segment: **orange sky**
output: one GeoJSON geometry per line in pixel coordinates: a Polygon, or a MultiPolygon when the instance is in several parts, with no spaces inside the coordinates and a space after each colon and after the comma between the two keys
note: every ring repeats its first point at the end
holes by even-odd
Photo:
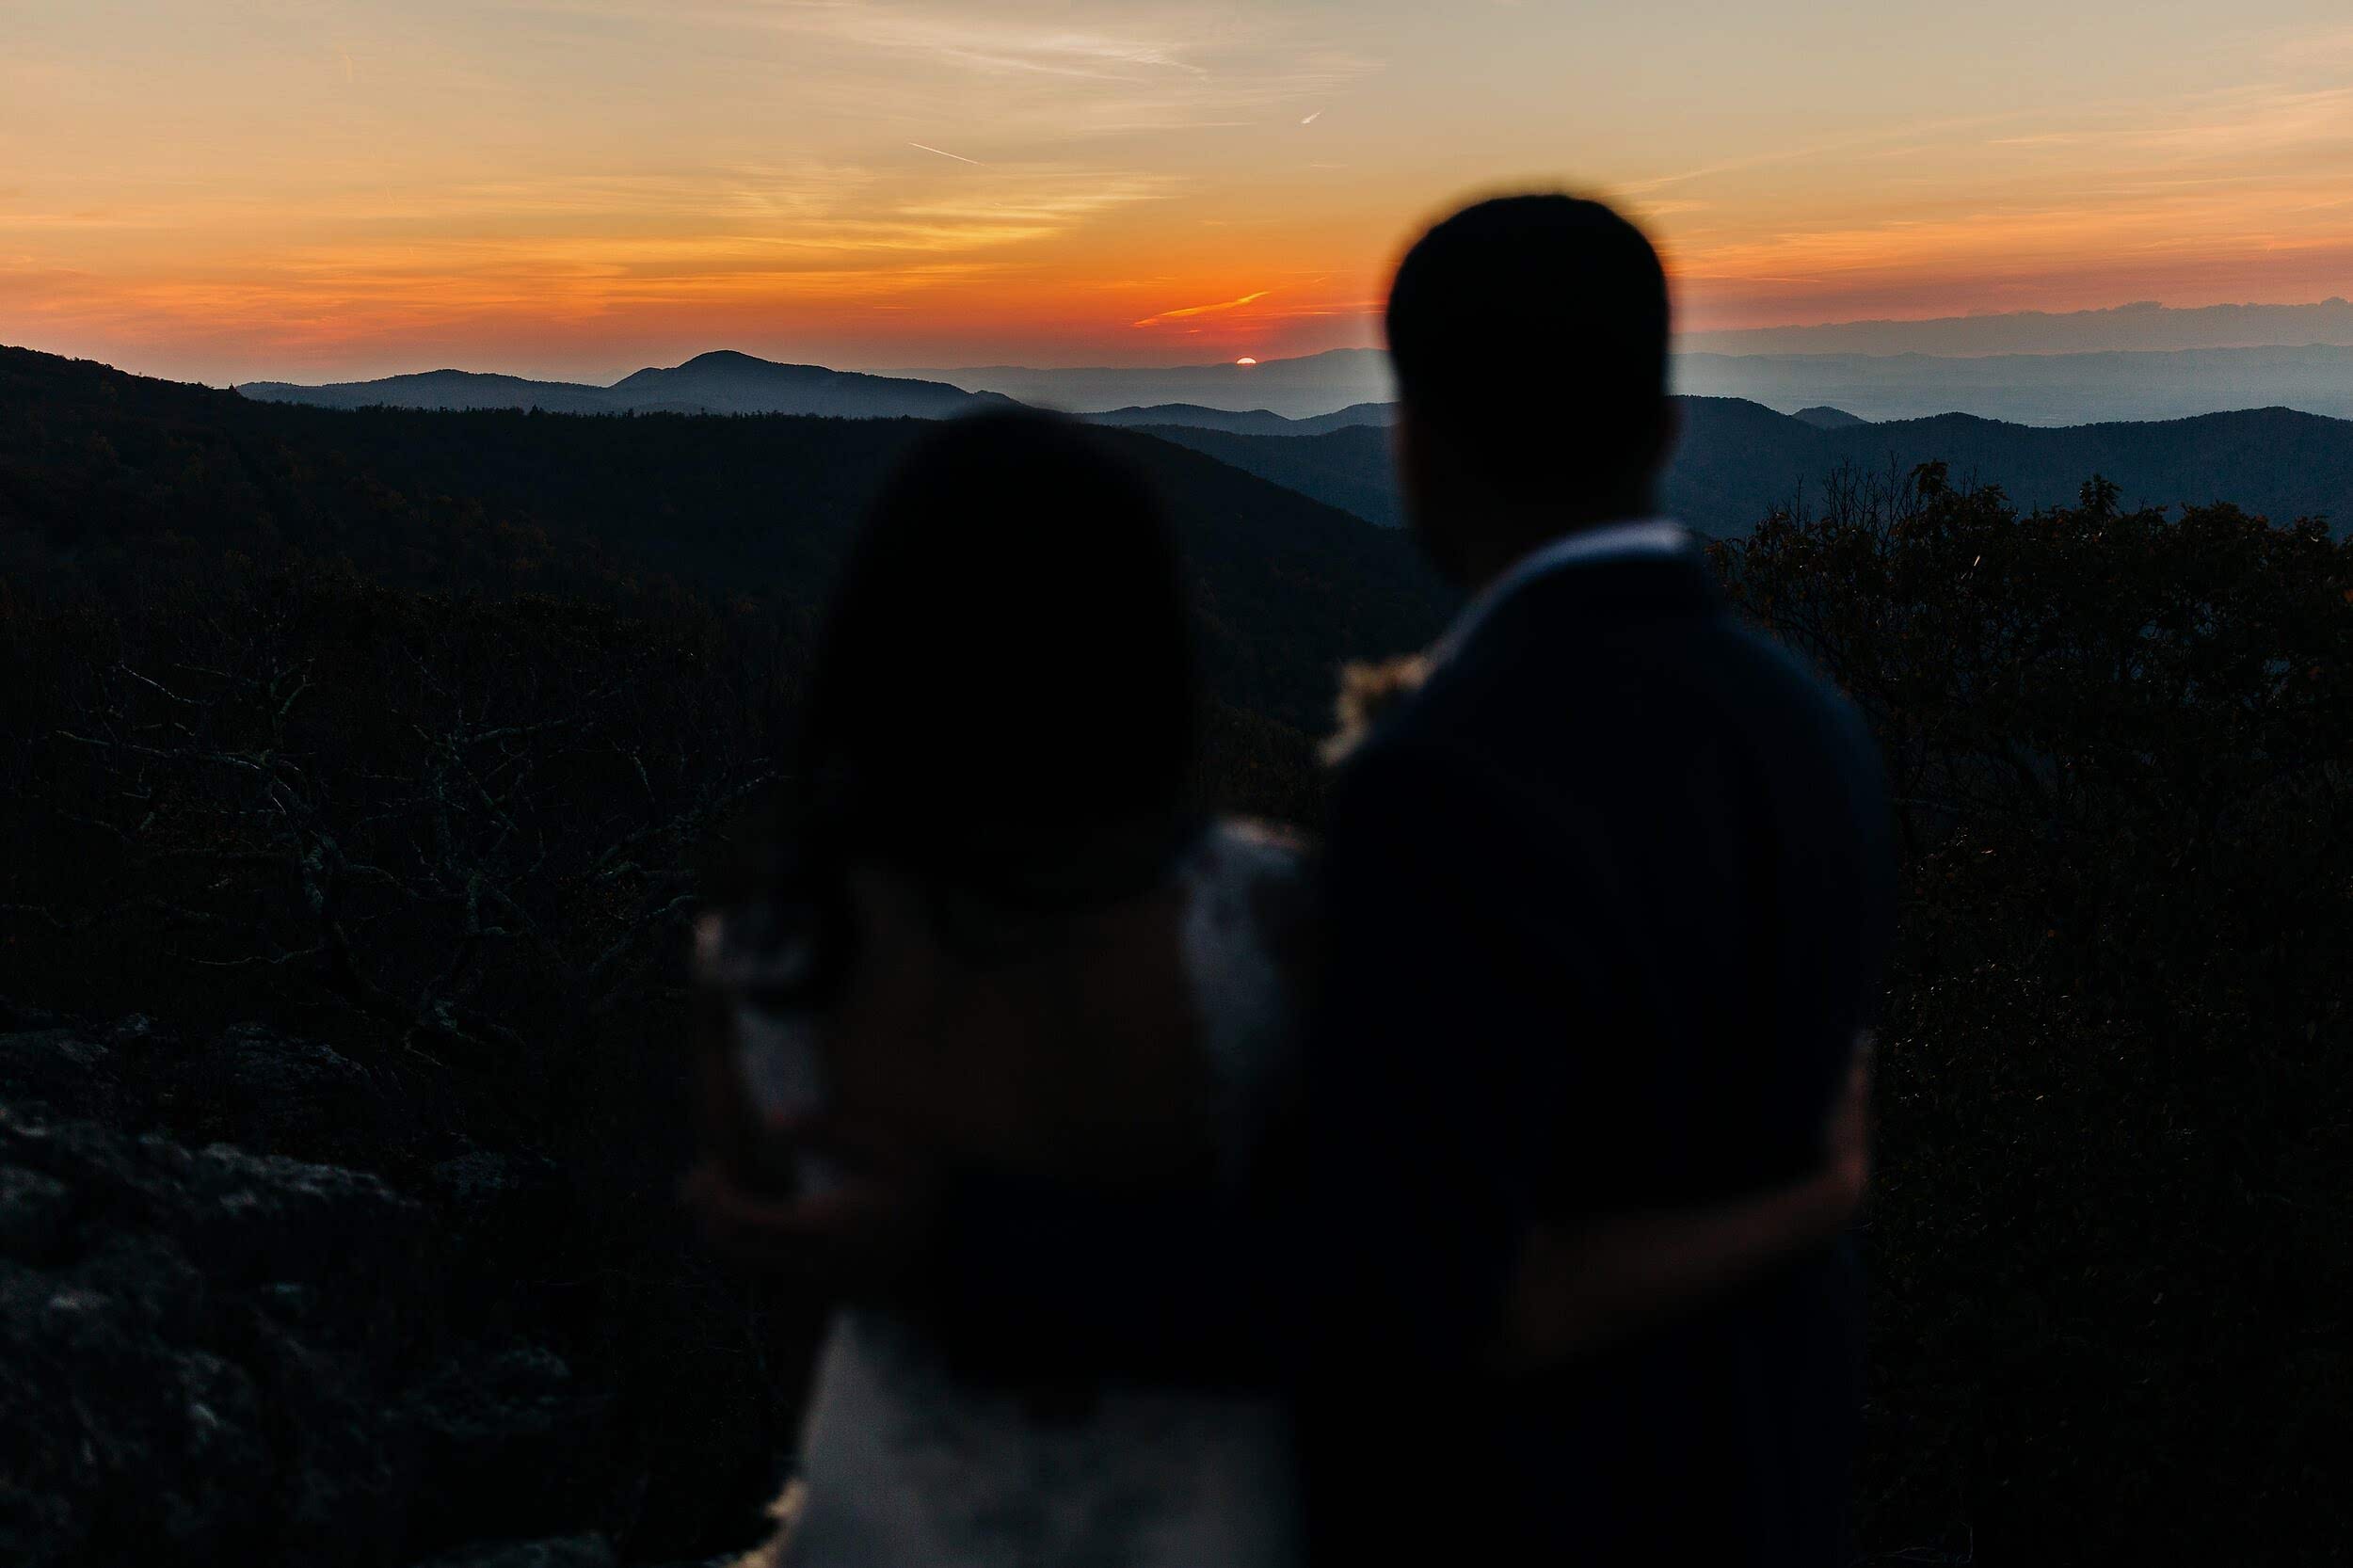
{"type": "Polygon", "coordinates": [[[0,340],[194,379],[344,379],[447,365],[600,380],[716,346],[851,366],[1180,362],[1371,344],[1385,270],[1417,221],[1480,187],[1563,184],[1617,197],[1660,237],[1692,328],[2119,304],[2309,300],[2353,290],[2353,32],[2342,1],[1984,0],[1967,8],[1837,0],[1567,5],[1533,0],[866,4],[856,0],[568,0],[391,6],[291,0],[216,4],[0,3],[0,340]]]}

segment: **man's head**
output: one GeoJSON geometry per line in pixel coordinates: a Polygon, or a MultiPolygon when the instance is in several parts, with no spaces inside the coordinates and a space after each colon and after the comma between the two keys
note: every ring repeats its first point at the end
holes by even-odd
{"type": "Polygon", "coordinates": [[[1639,230],[1601,203],[1554,193],[1481,200],[1437,224],[1412,248],[1398,269],[1387,307],[1387,336],[1400,387],[1399,463],[1408,513],[1433,560],[1451,576],[1476,577],[1552,533],[1649,510],[1676,424],[1667,394],[1668,290],[1658,255],[1639,230]]]}

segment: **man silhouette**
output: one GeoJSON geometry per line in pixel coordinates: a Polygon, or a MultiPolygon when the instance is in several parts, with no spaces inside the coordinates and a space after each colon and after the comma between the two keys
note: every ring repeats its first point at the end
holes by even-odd
{"type": "Polygon", "coordinates": [[[1658,516],[1656,489],[1676,429],[1667,388],[1668,288],[1656,251],[1634,227],[1598,202],[1539,194],[1481,202],[1434,227],[1401,263],[1386,315],[1401,399],[1396,452],[1409,517],[1433,560],[1474,596],[1437,650],[1430,679],[1345,764],[1335,785],[1328,840],[1328,977],[1309,1068],[1315,1375],[1306,1405],[1313,1512],[1334,1559],[1407,1539],[1423,1551],[1481,1545],[1560,1560],[1827,1563],[1840,1559],[1859,1347],[1858,1288],[1843,1249],[1809,1255],[1582,1362],[1547,1366],[1540,1320],[1554,1240],[1598,1212],[1719,1202],[1805,1172],[1876,993],[1893,887],[1886,805],[1874,747],[1850,707],[1779,648],[1734,618],[1689,534],[1658,516]],[[1480,1375],[1498,1333],[1520,1332],[1513,1378],[1480,1375]]]}
{"type": "MultiPolygon", "coordinates": [[[[1760,1273],[1661,1260],[1700,1305],[1623,1328],[1605,1351],[1559,1329],[1577,1308],[1577,1259],[1595,1216],[1704,1208],[1785,1186],[1821,1164],[1823,1129],[1872,1008],[1893,898],[1886,801],[1872,743],[1843,698],[1732,614],[1689,534],[1657,516],[1657,485],[1676,427],[1667,389],[1668,289],[1642,234],[1600,203],[1545,194],[1480,202],[1432,229],[1399,267],[1386,321],[1400,385],[1398,467],[1413,525],[1435,563],[1472,595],[1419,687],[1351,754],[1335,779],[1327,830],[1323,956],[1300,1116],[1271,1137],[1246,1194],[1126,1192],[966,1174],[943,1201],[761,1214],[758,1244],[773,1259],[914,1290],[947,1332],[1019,1376],[1069,1368],[1194,1380],[1281,1379],[1294,1389],[1312,1546],[1318,1560],[1830,1563],[1840,1559],[1860,1337],[1856,1281],[1843,1245],[1800,1247],[1760,1273]]],[[[1102,1118],[1165,1115],[1147,1082],[1102,1118]]]]}

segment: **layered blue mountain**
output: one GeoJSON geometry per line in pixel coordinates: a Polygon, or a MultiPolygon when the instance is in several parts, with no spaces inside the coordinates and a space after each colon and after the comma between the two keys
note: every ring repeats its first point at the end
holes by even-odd
{"type": "Polygon", "coordinates": [[[2061,312],[2021,311],[1909,320],[1859,320],[1814,325],[1705,330],[1682,334],[1677,346],[1688,352],[1731,355],[1823,355],[1966,357],[2020,354],[2042,355],[2330,345],[2353,348],[2353,301],[2336,296],[2310,304],[2228,304],[2177,309],[2148,300],[2111,308],[2061,312]]]}
{"type": "Polygon", "coordinates": [[[1318,417],[1291,418],[1266,409],[1232,410],[1190,404],[1173,404],[1126,408],[1080,415],[1090,423],[1124,427],[1176,426],[1241,434],[1289,437],[1315,435],[1355,426],[1385,426],[1394,422],[1396,407],[1393,403],[1359,403],[1318,417]]]}
{"type": "MultiPolygon", "coordinates": [[[[1777,508],[1802,507],[1836,474],[1883,476],[1941,460],[1956,483],[1998,486],[2025,507],[2071,504],[2094,473],[2119,484],[2125,503],[2177,505],[2224,499],[2278,520],[2325,515],[2341,528],[2353,514],[2353,422],[2274,406],[2168,419],[2042,426],[1954,412],[1869,423],[1844,406],[1812,405],[1787,415],[1751,398],[1684,396],[1684,435],[1663,488],[1668,508],[1709,535],[1737,536],[1777,508]]],[[[448,371],[320,388],[264,382],[239,389],[248,401],[416,409],[537,409],[548,412],[794,413],[854,417],[946,417],[1004,404],[1006,398],[936,382],[784,364],[721,351],[669,368],[645,369],[607,388],[448,371]]],[[[1395,405],[1363,401],[1321,415],[1290,417],[1273,408],[1227,409],[1202,403],[1130,405],[1085,417],[1214,458],[1221,464],[1380,525],[1401,521],[1386,431],[1395,405]]],[[[1225,383],[1269,370],[1273,387],[1303,375],[1361,376],[1365,363],[1351,356],[1322,356],[1257,367],[1201,367],[1225,383]]],[[[2038,356],[2046,372],[2089,360],[2180,359],[2180,355],[2038,356]]],[[[2248,366],[2278,355],[2298,360],[2353,350],[2237,350],[2248,366]]],[[[1993,360],[1920,361],[1985,372],[1993,360]]],[[[1776,359],[1752,355],[1729,361],[1767,370],[1776,359]]]]}
{"type": "Polygon", "coordinates": [[[1136,406],[1088,413],[1080,416],[1093,424],[1120,427],[1173,425],[1241,434],[1283,436],[1300,433],[1295,427],[1298,423],[1263,408],[1241,410],[1213,408],[1199,405],[1177,403],[1145,407],[1136,406]]]}
{"type": "Polygon", "coordinates": [[[250,382],[234,389],[248,399],[346,408],[376,407],[448,410],[507,408],[563,413],[796,414],[843,418],[941,418],[1005,404],[1006,398],[939,383],[774,361],[723,349],[700,355],[674,367],[643,369],[608,387],[534,380],[446,369],[360,382],[309,386],[280,382],[250,382]]]}
{"type": "Polygon", "coordinates": [[[777,363],[731,350],[702,354],[675,368],[640,370],[612,386],[611,392],[643,408],[681,408],[691,405],[702,412],[793,414],[858,418],[893,417],[936,418],[969,412],[1009,401],[990,392],[974,393],[939,382],[879,376],[810,365],[777,363]]]}
{"type": "MultiPolygon", "coordinates": [[[[325,387],[258,381],[238,389],[250,398],[344,408],[536,408],[551,412],[799,413],[836,417],[943,417],[1012,400],[1077,411],[1097,423],[1126,426],[1175,426],[1289,438],[1388,422],[1392,381],[1384,354],[1355,348],[1250,364],[1075,368],[995,367],[880,375],[770,361],[729,350],[704,354],[675,367],[644,369],[608,387],[444,370],[325,387]]],[[[2272,406],[2353,419],[2353,346],[2326,343],[2121,351],[1963,354],[1817,352],[1693,352],[1688,341],[1674,359],[1675,388],[1686,395],[1745,399],[1815,422],[1823,408],[1868,422],[1908,422],[1955,411],[2030,425],[2149,422],[2272,406]]],[[[1760,335],[1760,344],[1801,340],[1760,335]]],[[[1692,342],[1739,341],[1716,333],[1692,342]]]]}
{"type": "Polygon", "coordinates": [[[2039,425],[2167,421],[2224,409],[2281,407],[2338,418],[2353,418],[2353,346],[2312,344],[2169,350],[1962,355],[1820,353],[1678,353],[1673,369],[1676,389],[1687,394],[1743,398],[1784,409],[1826,404],[1876,422],[1923,419],[1957,409],[1989,418],[2039,425]]]}
{"type": "MultiPolygon", "coordinates": [[[[1683,437],[1666,478],[1662,501],[1671,512],[1710,536],[1741,535],[1776,508],[1803,506],[1836,474],[1907,473],[1917,463],[1945,461],[1954,483],[1997,485],[2025,507],[2073,504],[2084,482],[2097,473],[2119,484],[2126,504],[2177,505],[2226,500],[2278,520],[2326,515],[2342,530],[2353,517],[2353,423],[2275,407],[2211,413],[2177,420],[2044,427],[1959,414],[1873,424],[1820,408],[1794,417],[1745,399],[1683,397],[1683,437]]],[[[1313,436],[1257,436],[1160,424],[1150,433],[1382,524],[1401,521],[1386,429],[1361,425],[1313,436]]]]}
{"type": "Polygon", "coordinates": [[[1856,415],[1840,408],[1824,404],[1797,409],[1792,417],[1817,428],[1828,429],[1845,428],[1870,423],[1856,415]]]}

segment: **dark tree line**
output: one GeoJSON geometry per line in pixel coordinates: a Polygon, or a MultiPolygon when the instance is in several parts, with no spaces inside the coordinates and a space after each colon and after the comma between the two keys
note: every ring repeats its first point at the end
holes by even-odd
{"type": "Polygon", "coordinates": [[[2353,548],[2315,521],[2276,526],[2229,506],[2128,512],[2097,478],[2073,507],[2022,516],[1996,488],[1955,488],[1941,464],[1907,474],[1837,474],[1812,515],[1779,515],[1719,552],[1737,598],[1833,675],[1863,704],[1882,742],[1900,803],[1906,887],[1881,1080],[1882,1175],[1866,1223],[1875,1294],[1869,1419],[1861,1490],[1864,1545],[1957,1561],[1969,1545],[2011,1561],[2321,1561],[2334,1557],[2353,1522],[2330,1468],[2349,1397],[2343,1307],[2353,1286],[2345,1193],[2353,1189],[2353,548]]]}
{"type": "Polygon", "coordinates": [[[73,984],[81,1006],[148,994],[173,974],[228,1006],[343,1009],[396,1032],[404,1045],[517,1046],[537,1019],[611,1014],[663,969],[695,900],[690,856],[781,769],[790,679],[757,630],[711,612],[632,616],[591,601],[463,601],[400,593],[326,568],[266,573],[231,568],[153,587],[122,608],[8,617],[11,754],[2,760],[15,841],[8,899],[17,962],[73,984]]]}
{"type": "MultiPolygon", "coordinates": [[[[0,989],[91,1013],[126,1006],[215,1020],[261,1016],[312,1030],[382,1029],[412,1051],[538,1057],[546,1042],[679,1000],[683,934],[711,880],[750,874],[780,825],[806,650],[766,613],[660,596],[629,606],[579,598],[457,599],[380,586],[342,567],[227,565],[147,578],[114,601],[40,610],[0,599],[0,641],[12,677],[0,698],[0,792],[9,853],[0,889],[7,937],[0,989]]],[[[1202,800],[1312,820],[1317,792],[1307,740],[1288,727],[1222,704],[1211,712],[1202,800]]]]}

